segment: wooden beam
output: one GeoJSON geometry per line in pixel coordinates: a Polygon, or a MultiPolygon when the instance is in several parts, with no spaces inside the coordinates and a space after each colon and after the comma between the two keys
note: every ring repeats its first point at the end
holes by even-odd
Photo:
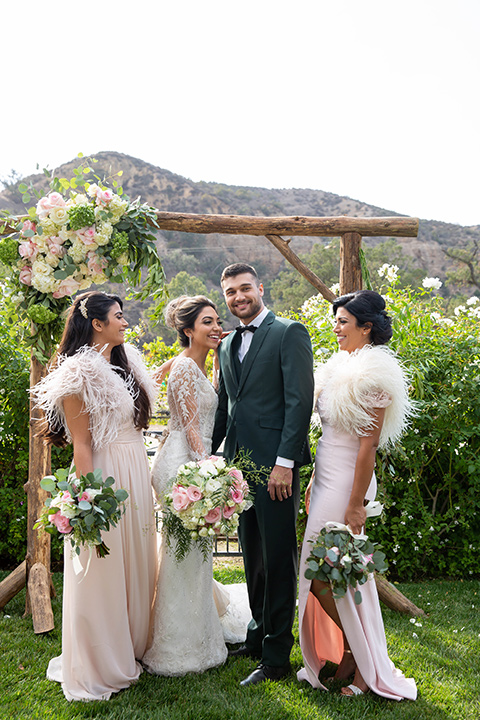
{"type": "Polygon", "coordinates": [[[287,260],[299,273],[305,277],[310,284],[326,299],[331,302],[335,299],[335,295],[300,259],[289,247],[289,241],[277,235],[266,235],[266,237],[284,256],[287,260]]]}
{"type": "Polygon", "coordinates": [[[378,593],[380,600],[388,607],[396,611],[408,614],[415,617],[425,615],[424,610],[418,607],[406,597],[382,575],[375,573],[375,580],[378,593]]]}
{"type": "Polygon", "coordinates": [[[5,606],[26,584],[26,559],[22,563],[5,578],[0,583],[0,610],[2,610],[5,606]]]}
{"type": "Polygon", "coordinates": [[[31,604],[34,633],[39,634],[51,631],[54,627],[54,618],[50,600],[50,581],[49,572],[44,564],[38,562],[33,565],[30,571],[28,579],[28,592],[31,604]]]}
{"type": "Polygon", "coordinates": [[[276,217],[225,215],[206,215],[157,211],[157,220],[159,228],[165,230],[198,233],[241,234],[257,236],[265,235],[322,236],[338,236],[354,231],[364,236],[388,236],[415,237],[418,233],[419,222],[418,218],[398,217],[382,217],[374,218],[341,216],[335,217],[310,217],[306,216],[276,217]]]}
{"type": "MultiPolygon", "coordinates": [[[[50,446],[45,444],[42,438],[37,436],[43,420],[43,414],[31,397],[30,406],[29,475],[24,487],[28,499],[27,522],[27,553],[26,557],[27,577],[29,581],[31,569],[39,563],[44,566],[48,582],[35,585],[36,595],[33,599],[30,595],[30,584],[27,585],[25,616],[34,611],[33,603],[39,604],[43,607],[50,605],[50,589],[51,585],[50,564],[50,534],[46,532],[40,532],[32,528],[39,517],[44,506],[44,502],[48,495],[40,486],[41,479],[50,473],[50,446]],[[39,597],[42,592],[46,593],[45,597],[39,597]]],[[[40,363],[32,353],[30,371],[30,387],[34,387],[47,372],[46,367],[40,363]]],[[[41,610],[42,617],[45,612],[41,610]]],[[[44,629],[37,632],[45,632],[44,629]]]]}
{"type": "Polygon", "coordinates": [[[360,259],[360,253],[362,236],[356,232],[350,232],[342,235],[340,243],[340,273],[339,277],[340,289],[340,295],[342,295],[362,289],[362,275],[360,259]]]}

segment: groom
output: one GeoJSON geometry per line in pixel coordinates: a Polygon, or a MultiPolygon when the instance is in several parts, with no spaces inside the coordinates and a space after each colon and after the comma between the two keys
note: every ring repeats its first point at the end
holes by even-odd
{"type": "Polygon", "coordinates": [[[229,266],[222,272],[221,283],[228,308],[240,321],[239,327],[221,342],[219,353],[220,374],[218,407],[213,436],[213,453],[225,437],[224,457],[231,462],[241,448],[248,452],[256,467],[268,467],[267,483],[250,488],[255,496],[254,506],[240,515],[239,536],[243,554],[252,620],[249,625],[246,644],[229,655],[251,656],[262,662],[241,684],[245,686],[258,683],[267,679],[278,680],[290,672],[289,656],[293,642],[292,628],[296,605],[297,577],[297,553],[296,520],[299,504],[299,466],[311,462],[307,436],[313,401],[313,358],[308,332],[302,324],[283,318],[278,318],[264,306],[262,285],[254,268],[246,264],[238,263],[229,266]]]}

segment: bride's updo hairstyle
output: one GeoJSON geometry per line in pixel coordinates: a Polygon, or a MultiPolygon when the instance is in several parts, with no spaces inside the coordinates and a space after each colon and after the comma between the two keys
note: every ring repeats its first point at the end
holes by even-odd
{"type": "Polygon", "coordinates": [[[371,323],[370,343],[374,345],[378,345],[387,344],[392,336],[392,331],[391,320],[385,309],[386,306],[385,301],[381,295],[374,291],[366,290],[361,290],[338,297],[333,303],[333,314],[336,315],[338,307],[343,307],[356,318],[357,327],[364,327],[367,323],[371,323]]]}
{"type": "MultiPolygon", "coordinates": [[[[67,314],[65,327],[58,350],[50,365],[50,370],[54,369],[67,357],[73,356],[81,347],[92,345],[94,332],[92,320],[97,319],[108,325],[108,314],[112,306],[116,303],[123,309],[123,301],[119,296],[97,291],[90,291],[77,296],[67,314]]],[[[112,348],[110,358],[113,370],[129,383],[134,399],[134,424],[137,429],[147,429],[151,416],[151,408],[149,399],[146,391],[131,372],[124,346],[120,344],[112,348]]],[[[61,428],[48,428],[39,433],[48,442],[61,447],[67,444],[65,430],[61,428]]]]}
{"type": "Polygon", "coordinates": [[[217,309],[214,303],[209,299],[203,295],[189,296],[184,295],[174,299],[168,304],[165,310],[165,322],[168,327],[176,330],[180,345],[185,348],[189,346],[189,338],[185,333],[185,329],[193,329],[196,320],[203,308],[212,307],[217,314],[217,309]]]}

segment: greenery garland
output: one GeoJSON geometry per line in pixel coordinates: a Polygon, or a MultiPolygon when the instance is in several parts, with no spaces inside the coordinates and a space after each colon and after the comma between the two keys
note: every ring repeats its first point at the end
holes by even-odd
{"type": "Polygon", "coordinates": [[[8,234],[0,242],[0,260],[7,268],[7,275],[4,281],[14,298],[20,314],[31,322],[31,336],[26,340],[32,347],[33,354],[43,363],[47,361],[62,332],[64,311],[70,306],[72,296],[90,287],[108,282],[126,282],[132,298],[141,300],[152,299],[157,302],[159,310],[166,293],[164,272],[156,247],[152,226],[158,228],[155,209],[137,199],[131,202],[115,178],[121,176],[122,171],[112,178],[99,178],[86,160],[74,172],[72,179],[54,177],[47,169],[43,171],[50,180],[50,191],[46,196],[22,182],[19,187],[24,203],[29,204],[33,194],[37,199],[36,206],[29,208],[26,216],[19,218],[4,214],[3,231],[8,234]]]}

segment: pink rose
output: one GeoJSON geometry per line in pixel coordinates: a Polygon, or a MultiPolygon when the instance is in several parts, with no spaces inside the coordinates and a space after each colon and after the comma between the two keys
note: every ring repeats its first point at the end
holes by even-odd
{"type": "MultiPolygon", "coordinates": [[[[220,459],[220,457],[218,456],[212,455],[206,460],[209,461],[214,462],[220,459]]],[[[201,461],[204,462],[206,461],[201,461]]]]}
{"type": "Polygon", "coordinates": [[[48,196],[43,196],[38,202],[36,208],[36,213],[41,219],[47,216],[49,211],[52,207],[48,196]]]}
{"type": "Polygon", "coordinates": [[[64,252],[64,248],[62,246],[63,241],[58,237],[48,237],[47,240],[48,247],[51,254],[57,256],[62,256],[64,252]]]}
{"type": "Polygon", "coordinates": [[[57,529],[60,533],[69,534],[73,529],[69,522],[69,518],[65,517],[61,512],[57,511],[57,512],[49,517],[50,522],[57,527],[57,529]]]}
{"type": "Polygon", "coordinates": [[[106,266],[107,262],[105,258],[97,256],[92,250],[87,254],[88,260],[88,264],[87,262],[89,272],[93,275],[97,275],[101,273],[106,266]]]}
{"type": "Polygon", "coordinates": [[[77,237],[87,246],[94,244],[95,240],[95,226],[92,226],[80,228],[76,233],[77,237]]]}
{"type": "Polygon", "coordinates": [[[230,490],[230,495],[233,501],[238,504],[242,502],[244,499],[244,492],[236,487],[232,487],[230,490]]]}
{"type": "Polygon", "coordinates": [[[50,210],[54,207],[63,207],[67,204],[62,196],[62,195],[56,192],[53,192],[49,194],[48,199],[50,203],[50,210]]]}
{"type": "Polygon", "coordinates": [[[195,502],[199,500],[203,497],[203,494],[199,487],[192,485],[186,489],[187,495],[189,499],[191,502],[195,502]]]}
{"type": "Polygon", "coordinates": [[[185,488],[181,486],[175,486],[172,490],[172,496],[173,506],[176,511],[180,511],[186,509],[190,504],[187,492],[185,488]]]}
{"type": "Polygon", "coordinates": [[[209,511],[205,517],[205,522],[208,523],[213,524],[217,522],[221,519],[222,515],[222,512],[220,507],[215,507],[209,511]]]}
{"type": "Polygon", "coordinates": [[[234,478],[238,481],[242,481],[243,480],[243,476],[242,472],[238,469],[234,467],[229,469],[228,474],[229,475],[234,478]]]}
{"type": "MultiPolygon", "coordinates": [[[[330,550],[327,551],[333,551],[337,557],[340,555],[340,552],[338,547],[334,546],[328,549],[330,550]]],[[[325,562],[332,567],[334,567],[335,563],[333,562],[326,556],[325,558],[325,562]]]]}
{"type": "Polygon", "coordinates": [[[71,275],[61,281],[59,286],[56,291],[53,292],[53,297],[56,299],[72,295],[78,291],[80,287],[80,283],[78,283],[71,275]]]}
{"type": "Polygon", "coordinates": [[[31,285],[32,281],[32,269],[30,266],[26,265],[20,270],[19,278],[20,282],[21,282],[26,285],[31,285]]]}
{"type": "Polygon", "coordinates": [[[25,233],[25,231],[29,231],[36,232],[36,224],[29,220],[25,220],[22,227],[21,233],[25,233]]]}
{"type": "Polygon", "coordinates": [[[38,253],[38,246],[31,240],[27,240],[20,243],[18,248],[20,256],[24,258],[29,258],[34,259],[38,253]]]}
{"type": "Polygon", "coordinates": [[[97,204],[102,205],[106,205],[112,200],[113,196],[113,192],[109,189],[103,190],[98,188],[96,195],[96,200],[97,204]]]}
{"type": "Polygon", "coordinates": [[[230,518],[236,511],[237,510],[235,506],[231,507],[226,505],[223,509],[223,517],[226,519],[230,518]]]}

